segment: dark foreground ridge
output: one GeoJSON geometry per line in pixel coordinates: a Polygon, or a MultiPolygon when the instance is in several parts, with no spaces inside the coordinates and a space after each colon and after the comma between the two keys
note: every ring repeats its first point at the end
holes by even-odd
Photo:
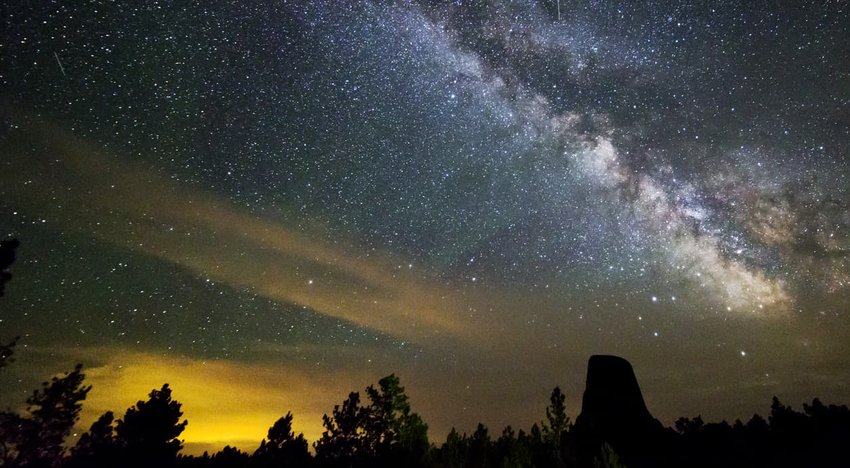
{"type": "Polygon", "coordinates": [[[256,468],[289,467],[355,468],[364,467],[575,467],[579,468],[724,467],[850,467],[846,446],[850,438],[850,410],[847,406],[825,405],[815,398],[801,414],[773,399],[768,419],[755,415],[746,423],[704,423],[700,417],[679,419],[673,428],[665,428],[648,411],[630,362],[615,356],[591,356],[581,412],[573,426],[565,413],[565,395],[555,386],[542,420],[527,431],[509,427],[494,435],[481,423],[471,435],[452,430],[443,444],[433,445],[427,438],[427,424],[415,412],[397,376],[390,375],[365,389],[365,397],[354,391],[324,419],[324,435],[310,447],[302,434],[295,435],[291,412],[277,420],[253,454],[229,446],[212,455],[182,456],[183,441],[178,438],[189,422],[182,418],[182,404],[172,398],[172,390],[167,383],[127,410],[119,420],[111,411],[102,415],[69,449],[67,442],[90,387],[85,385],[81,366],[46,383],[28,399],[26,413],[0,412],[0,467],[87,468],[127,467],[132,468],[256,468]]]}

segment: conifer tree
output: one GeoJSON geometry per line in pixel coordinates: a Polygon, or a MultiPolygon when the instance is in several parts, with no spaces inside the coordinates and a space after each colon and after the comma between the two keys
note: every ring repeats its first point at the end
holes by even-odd
{"type": "Polygon", "coordinates": [[[148,401],[141,401],[127,410],[123,418],[117,422],[116,431],[117,439],[128,466],[156,466],[165,467],[173,465],[182,446],[182,441],[178,439],[189,421],[179,421],[182,416],[181,403],[172,400],[169,385],[165,383],[160,390],[151,390],[148,401]]]}

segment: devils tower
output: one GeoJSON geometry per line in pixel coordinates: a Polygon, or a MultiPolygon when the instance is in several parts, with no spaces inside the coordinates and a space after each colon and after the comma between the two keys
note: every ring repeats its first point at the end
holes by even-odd
{"type": "Polygon", "coordinates": [[[586,457],[591,457],[603,442],[610,444],[623,458],[630,462],[627,466],[646,466],[657,455],[664,438],[664,430],[662,424],[650,414],[646,406],[632,366],[628,361],[620,357],[607,355],[594,355],[589,359],[586,383],[581,412],[577,418],[574,429],[582,447],[586,457]]]}

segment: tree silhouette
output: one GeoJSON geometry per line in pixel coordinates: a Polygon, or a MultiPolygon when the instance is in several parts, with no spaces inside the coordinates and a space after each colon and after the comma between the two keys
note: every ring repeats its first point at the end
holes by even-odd
{"type": "Polygon", "coordinates": [[[469,444],[468,466],[475,467],[486,467],[490,465],[490,459],[491,441],[487,427],[483,424],[479,422],[474,433],[470,439],[469,444]]]}
{"type": "Polygon", "coordinates": [[[550,396],[550,402],[545,411],[546,417],[546,421],[542,421],[542,436],[545,443],[550,449],[551,457],[549,463],[555,466],[562,466],[568,457],[566,453],[567,445],[567,437],[571,426],[569,417],[566,415],[565,396],[557,385],[553,390],[550,396]]]}
{"type": "Polygon", "coordinates": [[[769,430],[769,426],[766,420],[761,416],[755,413],[750,420],[746,423],[745,429],[750,432],[766,436],[769,430]]]}
{"type": "Polygon", "coordinates": [[[370,386],[365,390],[372,404],[366,410],[366,442],[373,453],[394,465],[401,464],[408,466],[421,462],[429,447],[427,436],[427,426],[418,414],[412,412],[408,398],[397,376],[392,374],[379,380],[379,388],[370,386]]]}
{"type": "Polygon", "coordinates": [[[802,413],[795,411],[789,406],[783,405],[775,395],[772,400],[771,409],[769,420],[772,436],[782,449],[786,450],[807,445],[810,443],[814,436],[813,428],[809,417],[802,413]]]}
{"type": "Polygon", "coordinates": [[[27,423],[23,418],[13,412],[4,411],[0,413],[0,466],[6,467],[9,466],[16,466],[18,458],[18,447],[24,436],[23,432],[27,423]]]}
{"type": "Polygon", "coordinates": [[[59,465],[65,452],[63,443],[78,419],[82,407],[82,403],[91,387],[83,386],[84,376],[81,365],[77,365],[74,370],[61,377],[53,377],[50,382],[44,382],[41,389],[36,391],[26,400],[28,417],[23,417],[7,412],[1,413],[0,420],[4,429],[0,432],[0,449],[4,466],[53,467],[59,465]]]}
{"type": "Polygon", "coordinates": [[[14,353],[14,347],[17,343],[19,337],[17,337],[8,343],[0,343],[0,369],[4,368],[5,366],[14,361],[13,355],[14,353]]]}
{"type": "Polygon", "coordinates": [[[117,465],[117,450],[114,425],[114,415],[112,411],[107,411],[92,424],[88,432],[83,434],[72,451],[70,459],[66,467],[71,468],[108,468],[117,465]]]}
{"type": "Polygon", "coordinates": [[[534,423],[531,428],[529,434],[524,438],[524,442],[529,448],[532,454],[533,461],[532,466],[549,466],[552,462],[552,451],[548,445],[544,440],[542,432],[538,424],[534,423]]]}
{"type": "Polygon", "coordinates": [[[292,426],[293,416],[290,411],[284,416],[277,420],[269,430],[267,438],[262,441],[259,448],[255,451],[254,456],[257,466],[264,467],[275,467],[279,466],[296,467],[306,466],[310,460],[307,441],[302,434],[295,435],[292,426]]]}
{"type": "Polygon", "coordinates": [[[510,425],[505,427],[500,437],[495,444],[496,456],[498,460],[498,466],[503,467],[522,467],[531,466],[532,460],[532,455],[529,447],[525,443],[525,435],[521,430],[518,437],[510,425]]]}
{"type": "Polygon", "coordinates": [[[12,276],[8,269],[15,260],[15,249],[20,245],[19,241],[15,239],[0,241],[0,297],[4,296],[4,291],[5,283],[9,281],[12,276]]]}
{"type": "Polygon", "coordinates": [[[824,405],[818,398],[814,398],[811,405],[803,403],[804,413],[810,417],[814,426],[821,432],[845,432],[850,431],[850,409],[845,405],[824,405]]]}
{"type": "Polygon", "coordinates": [[[542,433],[545,440],[560,449],[562,437],[570,430],[570,418],[566,415],[565,400],[565,395],[561,392],[560,388],[556,386],[553,390],[550,399],[550,403],[546,410],[546,415],[547,421],[542,422],[542,433]]]}
{"type": "MultiPolygon", "coordinates": [[[[5,288],[5,283],[9,281],[12,276],[8,269],[15,260],[15,250],[20,244],[16,239],[0,241],[0,297],[4,296],[5,288]]],[[[4,367],[8,364],[13,361],[12,356],[14,351],[14,347],[18,339],[17,337],[8,343],[0,343],[0,368],[4,367]]]]}
{"type": "Polygon", "coordinates": [[[366,392],[370,400],[370,406],[360,406],[360,393],[352,392],[342,405],[335,406],[331,417],[324,415],[323,422],[325,429],[321,438],[315,445],[317,458],[325,464],[355,466],[360,464],[396,466],[400,465],[413,466],[422,463],[430,446],[427,437],[427,426],[418,414],[411,412],[409,400],[398,378],[394,374],[380,379],[378,388],[371,386],[367,387],[366,392]]]}
{"type": "MultiPolygon", "coordinates": [[[[211,468],[238,468],[249,467],[251,460],[248,454],[234,447],[227,445],[221,451],[213,455],[209,460],[208,466],[211,468]]],[[[281,465],[273,465],[282,467],[295,466],[300,466],[298,465],[293,465],[283,464],[281,465]]]]}
{"type": "Polygon", "coordinates": [[[348,397],[341,405],[335,405],[331,417],[323,414],[323,424],[325,428],[321,437],[315,444],[316,455],[318,459],[329,465],[342,464],[353,466],[368,455],[368,449],[364,441],[364,421],[366,417],[364,408],[360,407],[360,396],[358,392],[351,392],[348,397]]]}
{"type": "Polygon", "coordinates": [[[611,445],[606,442],[601,445],[599,456],[594,459],[594,468],[622,468],[626,466],[622,464],[618,455],[611,445]]]}
{"type": "Polygon", "coordinates": [[[155,389],[150,392],[148,401],[139,401],[132,407],[127,410],[123,418],[117,422],[116,431],[118,441],[128,465],[150,467],[154,466],[165,467],[173,465],[182,446],[182,441],[178,439],[188,423],[185,419],[180,423],[182,404],[171,399],[171,389],[165,383],[159,391],[155,389]]]}
{"type": "Polygon", "coordinates": [[[686,417],[681,417],[676,420],[674,424],[677,431],[681,434],[687,434],[696,432],[702,429],[705,424],[700,415],[699,415],[694,418],[690,419],[686,417]]]}
{"type": "Polygon", "coordinates": [[[467,459],[468,447],[468,439],[465,433],[462,437],[453,426],[447,437],[446,441],[440,448],[437,454],[436,459],[440,466],[444,466],[448,468],[459,468],[464,466],[467,459]]]}

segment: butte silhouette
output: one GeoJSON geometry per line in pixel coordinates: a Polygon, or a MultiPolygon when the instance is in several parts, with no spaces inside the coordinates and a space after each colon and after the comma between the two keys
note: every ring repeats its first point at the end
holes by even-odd
{"type": "Polygon", "coordinates": [[[639,385],[631,364],[621,357],[608,355],[594,355],[589,358],[585,390],[583,397],[581,412],[577,418],[574,428],[579,451],[579,459],[582,466],[592,465],[602,443],[608,443],[629,467],[656,466],[666,451],[667,431],[659,421],[651,415],[645,404],[639,385]]]}

